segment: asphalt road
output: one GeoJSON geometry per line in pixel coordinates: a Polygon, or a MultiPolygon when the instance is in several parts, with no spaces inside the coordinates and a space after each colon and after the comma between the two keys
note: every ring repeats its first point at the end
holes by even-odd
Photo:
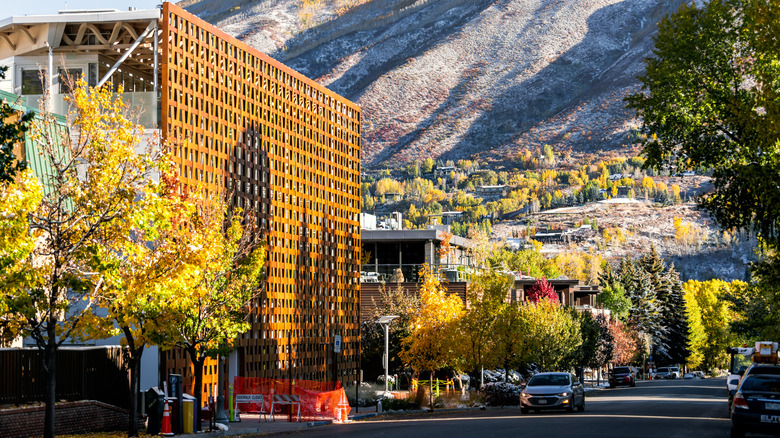
{"type": "Polygon", "coordinates": [[[698,380],[678,380],[639,382],[635,388],[624,387],[606,390],[586,398],[586,409],[582,413],[549,412],[522,415],[517,408],[496,409],[451,413],[380,417],[372,421],[360,421],[345,425],[334,425],[295,432],[306,437],[430,437],[443,438],[476,437],[480,438],[555,437],[592,437],[596,438],[615,437],[690,438],[729,437],[730,422],[727,415],[727,397],[725,378],[698,380]]]}

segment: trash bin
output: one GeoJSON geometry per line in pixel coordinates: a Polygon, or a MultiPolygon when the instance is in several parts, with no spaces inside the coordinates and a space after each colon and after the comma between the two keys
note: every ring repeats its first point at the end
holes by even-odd
{"type": "Polygon", "coordinates": [[[157,387],[152,387],[146,391],[144,399],[146,414],[147,412],[147,433],[153,436],[159,434],[161,429],[161,424],[164,408],[164,392],[157,387]]]}
{"type": "Polygon", "coordinates": [[[188,394],[185,393],[182,395],[183,399],[183,433],[194,433],[197,429],[196,421],[195,416],[195,412],[196,398],[188,394]]]}

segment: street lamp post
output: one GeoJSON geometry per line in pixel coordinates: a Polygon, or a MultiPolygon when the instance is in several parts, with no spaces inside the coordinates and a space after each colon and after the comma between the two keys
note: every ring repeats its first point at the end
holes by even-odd
{"type": "Polygon", "coordinates": [[[216,397],[215,422],[227,425],[229,421],[224,408],[224,385],[223,381],[224,377],[223,370],[225,362],[225,356],[220,355],[218,359],[218,394],[216,397]]]}
{"type": "Polygon", "coordinates": [[[383,359],[383,363],[385,371],[385,394],[389,393],[388,392],[389,368],[389,326],[392,320],[399,318],[399,316],[391,315],[387,315],[380,317],[376,322],[382,326],[384,330],[385,340],[385,350],[383,359]]]}

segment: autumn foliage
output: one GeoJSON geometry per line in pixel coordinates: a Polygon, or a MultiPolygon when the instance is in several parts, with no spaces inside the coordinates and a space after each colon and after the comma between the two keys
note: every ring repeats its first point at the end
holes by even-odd
{"type": "Polygon", "coordinates": [[[611,323],[610,327],[613,339],[613,351],[612,362],[617,365],[622,365],[631,363],[638,353],[640,343],[637,335],[635,331],[631,329],[622,322],[616,320],[611,323]]]}
{"type": "Polygon", "coordinates": [[[527,297],[530,302],[536,303],[542,300],[548,300],[553,303],[560,304],[559,298],[553,287],[546,278],[542,277],[537,280],[526,293],[527,297]]]}

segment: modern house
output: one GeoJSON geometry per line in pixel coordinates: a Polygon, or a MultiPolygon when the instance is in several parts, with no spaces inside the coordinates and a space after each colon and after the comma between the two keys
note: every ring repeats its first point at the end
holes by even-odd
{"type": "Polygon", "coordinates": [[[381,298],[381,287],[402,287],[410,293],[416,293],[418,289],[419,272],[423,264],[428,264],[435,272],[439,272],[447,280],[445,286],[450,293],[457,294],[465,302],[467,285],[472,271],[473,259],[470,249],[474,245],[467,239],[452,235],[446,226],[430,226],[426,229],[363,229],[361,235],[363,262],[361,266],[361,313],[364,320],[368,319],[381,298]]]}
{"type": "MultiPolygon", "coordinates": [[[[90,86],[124,87],[123,99],[138,110],[139,123],[168,141],[183,184],[228,192],[232,205],[253,211],[268,247],[263,294],[249,309],[250,330],[232,341],[236,348],[227,360],[228,378],[235,376],[351,381],[357,377],[359,347],[360,181],[361,109],[355,104],[171,3],[163,3],[158,10],[136,10],[64,11],[55,15],[12,17],[0,21],[0,64],[10,67],[5,81],[0,82],[0,90],[24,97],[29,106],[37,106],[42,95],[48,91],[53,96],[48,109],[60,115],[68,112],[67,94],[71,83],[67,78],[83,77],[90,86]],[[333,354],[333,344],[340,338],[341,353],[333,354]]],[[[183,374],[186,391],[193,390],[189,361],[181,351],[172,350],[160,353],[159,378],[169,373],[183,374]]],[[[216,382],[216,362],[207,363],[203,392],[216,382]]]]}
{"type": "MultiPolygon", "coordinates": [[[[592,285],[581,285],[579,280],[561,277],[547,280],[553,286],[561,304],[581,309],[588,308],[594,308],[597,306],[596,299],[601,290],[600,286],[592,285]]],[[[515,279],[514,287],[509,293],[509,300],[512,302],[523,302],[526,298],[526,291],[531,288],[538,279],[531,277],[521,276],[515,279]]]]}
{"type": "MultiPolygon", "coordinates": [[[[361,313],[364,321],[369,320],[382,299],[381,288],[402,288],[408,293],[418,293],[419,270],[423,264],[427,264],[445,280],[444,285],[448,292],[459,296],[467,306],[467,290],[472,277],[479,269],[475,264],[472,251],[474,244],[470,240],[450,234],[447,226],[428,226],[428,229],[382,229],[366,228],[362,229],[361,301],[361,313]]],[[[581,310],[597,308],[596,298],[600,290],[600,286],[581,285],[578,279],[561,278],[547,279],[555,290],[561,303],[581,310]]],[[[515,277],[513,285],[507,292],[506,302],[521,303],[526,300],[526,291],[537,282],[535,278],[507,272],[515,277]]],[[[375,223],[364,219],[364,224],[375,223]]]]}

